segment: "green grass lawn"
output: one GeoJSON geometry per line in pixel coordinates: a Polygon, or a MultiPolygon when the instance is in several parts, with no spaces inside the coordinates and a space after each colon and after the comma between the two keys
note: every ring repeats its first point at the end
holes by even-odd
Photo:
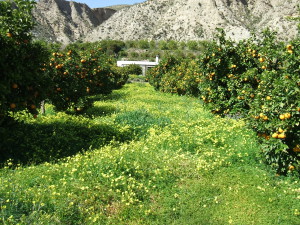
{"type": "MultiPolygon", "coordinates": [[[[13,160],[5,162],[0,171],[0,223],[7,224],[192,224],[238,224],[242,225],[253,224],[272,224],[296,225],[300,224],[300,190],[299,181],[292,176],[280,177],[263,164],[255,134],[245,127],[244,122],[215,116],[204,110],[198,99],[155,92],[148,83],[132,83],[108,96],[95,96],[93,107],[80,116],[69,113],[55,113],[48,104],[48,115],[42,116],[35,120],[19,114],[21,123],[10,125],[10,133],[2,143],[2,147],[9,146],[13,160]]],[[[8,131],[1,129],[3,134],[8,131]]]]}

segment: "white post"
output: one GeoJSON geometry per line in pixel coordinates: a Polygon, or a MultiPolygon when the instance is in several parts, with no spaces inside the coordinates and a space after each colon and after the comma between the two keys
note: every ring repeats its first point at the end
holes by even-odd
{"type": "Polygon", "coordinates": [[[157,54],[156,58],[156,62],[158,65],[159,61],[159,58],[157,54]]]}

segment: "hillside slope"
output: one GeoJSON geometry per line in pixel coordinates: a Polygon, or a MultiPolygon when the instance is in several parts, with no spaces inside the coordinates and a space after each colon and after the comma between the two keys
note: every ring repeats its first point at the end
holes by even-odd
{"type": "Polygon", "coordinates": [[[181,41],[190,40],[200,40],[212,38],[216,27],[221,27],[225,29],[226,33],[234,39],[238,40],[249,37],[250,33],[254,31],[259,31],[267,27],[277,30],[283,39],[287,39],[295,36],[297,32],[295,22],[288,21],[286,17],[295,15],[297,11],[298,0],[283,1],[281,0],[184,0],[149,0],[143,3],[135,5],[129,8],[125,8],[119,11],[102,24],[97,27],[93,32],[89,33],[85,39],[87,41],[95,41],[101,39],[119,39],[123,40],[146,39],[162,40],[173,39],[181,41]]]}
{"type": "Polygon", "coordinates": [[[36,21],[37,25],[34,31],[34,35],[35,35],[37,39],[43,39],[52,42],[58,41],[66,44],[80,39],[84,36],[90,32],[96,27],[106,20],[112,15],[116,12],[116,10],[104,8],[93,9],[89,8],[86,4],[83,4],[71,1],[59,0],[39,0],[33,12],[33,15],[36,21]]]}

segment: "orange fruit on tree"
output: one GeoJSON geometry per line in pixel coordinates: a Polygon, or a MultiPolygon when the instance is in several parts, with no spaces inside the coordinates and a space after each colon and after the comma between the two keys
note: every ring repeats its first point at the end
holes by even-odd
{"type": "Polygon", "coordinates": [[[285,133],[282,133],[278,135],[278,138],[281,139],[285,139],[286,137],[285,133]]]}
{"type": "Polygon", "coordinates": [[[31,104],[30,107],[32,109],[36,109],[36,106],[33,104],[31,104]]]}
{"type": "Polygon", "coordinates": [[[289,44],[289,45],[286,46],[287,50],[292,50],[292,48],[293,46],[289,44]]]}
{"type": "Polygon", "coordinates": [[[282,114],[278,117],[282,120],[286,119],[285,118],[285,115],[282,114]]]}
{"type": "Polygon", "coordinates": [[[12,83],[12,88],[15,89],[19,88],[18,87],[18,86],[15,82],[13,85],[12,83]]]}
{"type": "Polygon", "coordinates": [[[285,131],[281,128],[280,128],[277,130],[281,133],[283,133],[285,131]]]}
{"type": "Polygon", "coordinates": [[[278,133],[273,133],[272,136],[272,138],[278,138],[278,133]]]}
{"type": "Polygon", "coordinates": [[[15,103],[11,103],[10,106],[11,109],[15,109],[16,108],[16,104],[15,103]]]}
{"type": "Polygon", "coordinates": [[[287,168],[291,171],[295,169],[296,168],[292,165],[291,165],[287,168]]]}
{"type": "Polygon", "coordinates": [[[300,152],[300,146],[298,145],[292,149],[294,150],[292,151],[296,152],[300,152]]]}
{"type": "Polygon", "coordinates": [[[12,33],[9,32],[5,35],[10,38],[13,37],[12,33]]]}
{"type": "Polygon", "coordinates": [[[287,119],[291,118],[291,114],[290,113],[286,113],[285,112],[284,117],[287,119]]]}

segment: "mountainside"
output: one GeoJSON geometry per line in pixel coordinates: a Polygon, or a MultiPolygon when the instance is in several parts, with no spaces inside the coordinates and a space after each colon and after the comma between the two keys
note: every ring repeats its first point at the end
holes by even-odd
{"type": "Polygon", "coordinates": [[[226,32],[232,39],[237,40],[249,37],[252,31],[260,31],[267,27],[277,31],[282,39],[288,39],[297,35],[296,23],[287,20],[287,16],[292,16],[297,14],[297,6],[300,0],[290,0],[286,1],[278,0],[179,0],[147,0],[149,1],[120,10],[86,36],[85,41],[95,41],[101,39],[118,39],[123,40],[146,39],[152,39],[156,40],[165,39],[173,39],[181,41],[190,40],[200,40],[212,38],[216,27],[224,28],[226,32]]]}
{"type": "Polygon", "coordinates": [[[34,16],[37,22],[37,26],[34,31],[34,35],[38,38],[53,42],[58,41],[66,44],[77,40],[94,41],[105,39],[128,40],[146,39],[157,40],[167,40],[172,39],[180,41],[193,40],[201,40],[210,39],[214,36],[215,28],[219,27],[224,28],[228,36],[235,40],[238,40],[249,37],[251,32],[261,31],[267,27],[277,31],[282,39],[289,39],[293,37],[297,34],[297,29],[296,22],[287,20],[288,17],[297,15],[297,7],[299,0],[187,0],[149,0],[143,3],[133,5],[124,7],[124,5],[113,9],[109,8],[90,9],[86,4],[77,3],[73,1],[57,0],[39,0],[34,11],[34,16]]]}
{"type": "Polygon", "coordinates": [[[104,8],[90,9],[87,5],[71,1],[59,0],[41,0],[37,2],[36,7],[33,12],[33,15],[37,23],[35,30],[33,32],[36,38],[45,40],[53,42],[57,41],[66,44],[80,39],[98,26],[106,20],[116,12],[116,10],[104,8]]]}

